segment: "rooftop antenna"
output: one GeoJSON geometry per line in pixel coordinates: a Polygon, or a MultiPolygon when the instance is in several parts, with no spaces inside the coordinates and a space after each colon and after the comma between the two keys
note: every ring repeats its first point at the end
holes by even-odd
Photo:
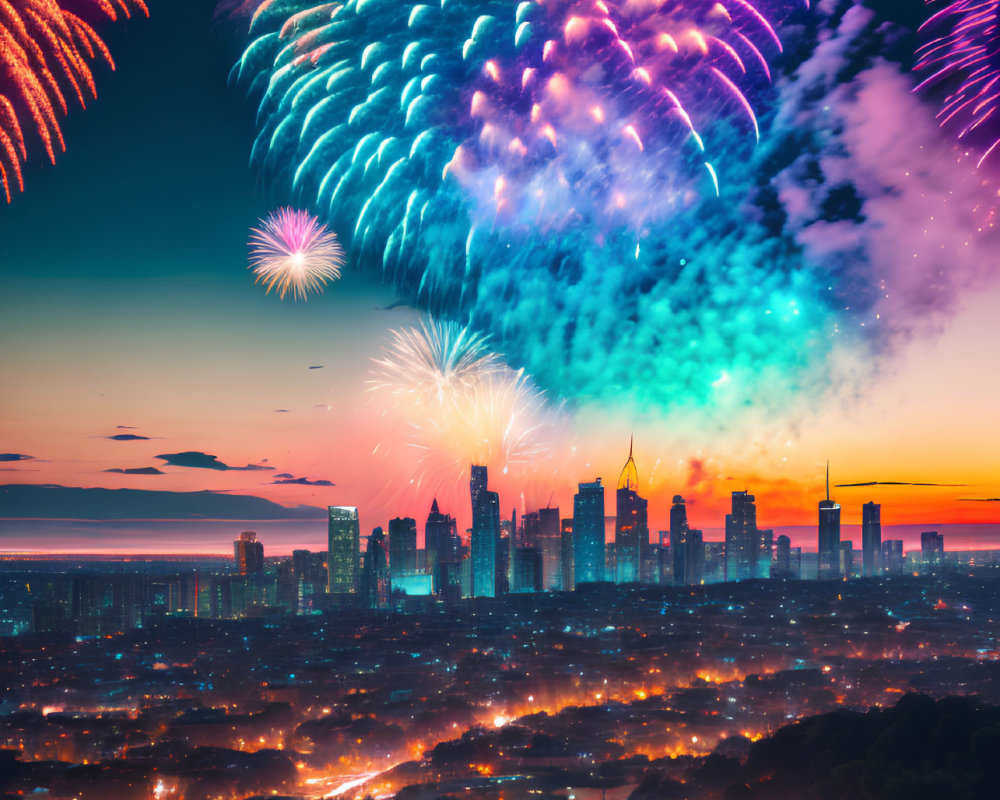
{"type": "Polygon", "coordinates": [[[829,477],[829,461],[828,459],[826,469],[826,498],[828,502],[830,500],[829,477]]]}

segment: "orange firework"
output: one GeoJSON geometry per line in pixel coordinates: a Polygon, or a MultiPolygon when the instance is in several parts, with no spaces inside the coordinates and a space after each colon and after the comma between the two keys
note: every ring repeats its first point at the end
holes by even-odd
{"type": "MultiPolygon", "coordinates": [[[[13,185],[23,192],[22,164],[28,155],[21,121],[31,119],[50,159],[54,164],[57,149],[64,151],[65,147],[58,119],[68,111],[66,94],[73,94],[84,107],[87,95],[96,96],[96,88],[90,63],[101,57],[113,70],[114,63],[106,45],[84,19],[63,7],[62,0],[0,0],[0,183],[9,204],[13,185]]],[[[82,0],[76,6],[87,5],[114,21],[120,13],[127,17],[136,9],[149,16],[144,0],[82,0]]]]}

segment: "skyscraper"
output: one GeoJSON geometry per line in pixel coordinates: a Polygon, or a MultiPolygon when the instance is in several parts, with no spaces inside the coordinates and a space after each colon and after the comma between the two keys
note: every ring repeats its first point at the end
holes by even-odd
{"type": "Polygon", "coordinates": [[[417,563],[417,549],[416,545],[417,535],[415,518],[395,518],[389,521],[389,564],[391,573],[395,578],[415,574],[417,563]]]}
{"type": "Polygon", "coordinates": [[[594,482],[580,483],[574,499],[573,526],[573,555],[576,583],[583,583],[603,581],[605,568],[605,519],[604,488],[601,484],[601,479],[597,478],[594,482]]]}
{"type": "Polygon", "coordinates": [[[863,553],[862,576],[867,577],[872,577],[881,573],[881,538],[880,505],[873,502],[863,504],[862,529],[862,547],[863,553]]]}
{"type": "Polygon", "coordinates": [[[236,568],[240,575],[259,575],[263,573],[264,567],[263,544],[256,540],[257,534],[252,531],[245,531],[240,533],[239,537],[234,543],[234,553],[236,568]]]}
{"type": "Polygon", "coordinates": [[[487,467],[474,465],[472,469],[470,488],[472,504],[473,522],[471,537],[471,548],[472,570],[471,593],[472,597],[497,597],[501,577],[498,571],[500,536],[499,497],[497,493],[487,490],[487,467]]]}
{"type": "Polygon", "coordinates": [[[686,512],[686,506],[683,497],[675,494],[670,512],[669,546],[672,559],[672,567],[673,583],[677,585],[684,585],[688,583],[687,568],[687,548],[689,527],[686,512]]]}
{"type": "Polygon", "coordinates": [[[457,533],[457,524],[455,518],[441,512],[435,497],[425,524],[425,562],[433,577],[434,594],[443,594],[445,587],[443,577],[449,568],[442,569],[442,564],[449,564],[451,575],[457,574],[457,565],[460,561],[461,543],[457,533]]]}
{"type": "Polygon", "coordinates": [[[938,571],[943,564],[944,550],[943,536],[936,531],[926,531],[921,533],[921,557],[923,571],[932,573],[938,571]]]}
{"type": "Polygon", "coordinates": [[[536,544],[541,551],[543,572],[542,585],[544,591],[561,591],[563,587],[562,572],[560,516],[558,508],[543,508],[538,510],[539,526],[536,544]]]}
{"type": "Polygon", "coordinates": [[[575,590],[575,573],[573,557],[573,519],[561,519],[560,549],[562,580],[562,591],[571,591],[575,590]]]}
{"type": "Polygon", "coordinates": [[[363,568],[361,574],[361,589],[360,593],[365,606],[370,609],[378,609],[387,607],[390,590],[389,561],[387,557],[385,537],[382,527],[376,527],[368,539],[363,568]]]}
{"type": "Polygon", "coordinates": [[[339,507],[331,506],[327,509],[329,513],[328,534],[328,591],[332,594],[341,594],[356,593],[358,589],[360,558],[360,533],[358,509],[354,507],[339,507]]]}
{"type": "Polygon", "coordinates": [[[776,548],[776,559],[772,577],[781,578],[788,578],[792,577],[791,564],[791,547],[790,538],[786,535],[779,535],[777,539],[776,548]]]}
{"type": "Polygon", "coordinates": [[[758,565],[761,550],[760,533],[757,528],[755,497],[747,491],[733,491],[731,497],[731,514],[726,516],[725,542],[726,546],[726,581],[741,580],[758,577],[758,565]]]}
{"type": "Polygon", "coordinates": [[[647,500],[639,496],[637,471],[633,458],[631,442],[629,456],[620,476],[616,496],[615,553],[615,583],[637,583],[640,579],[640,567],[643,545],[648,545],[647,500]]]}
{"type": "Polygon", "coordinates": [[[704,579],[705,565],[705,550],[702,530],[689,529],[687,535],[685,565],[685,584],[690,585],[701,585],[704,579]]]}
{"type": "Polygon", "coordinates": [[[841,507],[829,498],[829,463],[826,474],[826,498],[819,502],[818,546],[818,566],[817,575],[818,579],[836,579],[840,577],[841,544],[840,517],[841,507]]]}

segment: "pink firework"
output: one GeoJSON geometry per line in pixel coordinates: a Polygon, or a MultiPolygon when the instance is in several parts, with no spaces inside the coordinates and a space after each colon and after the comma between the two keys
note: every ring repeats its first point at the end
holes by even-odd
{"type": "MultiPolygon", "coordinates": [[[[918,50],[914,70],[931,74],[914,90],[918,92],[941,85],[948,92],[937,116],[942,126],[954,126],[957,130],[957,139],[980,153],[977,166],[981,166],[992,155],[1000,155],[1000,0],[958,0],[944,5],[921,26],[920,33],[935,35],[918,50]]],[[[927,5],[939,5],[935,0],[929,0],[927,5]]]]}
{"type": "Polygon", "coordinates": [[[274,287],[282,300],[288,292],[295,298],[305,299],[309,292],[321,292],[326,282],[340,278],[340,268],[344,262],[344,253],[334,233],[330,231],[313,216],[304,211],[282,208],[268,216],[259,227],[251,230],[250,242],[250,265],[257,283],[264,284],[268,293],[274,287]]]}

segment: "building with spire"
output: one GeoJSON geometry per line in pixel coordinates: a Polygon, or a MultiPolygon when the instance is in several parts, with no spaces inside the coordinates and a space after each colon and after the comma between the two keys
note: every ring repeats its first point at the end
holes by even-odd
{"type": "Polygon", "coordinates": [[[841,575],[840,563],[841,559],[840,505],[830,499],[829,464],[827,462],[826,477],[826,498],[819,503],[818,541],[818,560],[817,579],[839,579],[841,575]]]}
{"type": "Polygon", "coordinates": [[[432,574],[433,594],[445,594],[449,583],[454,584],[458,581],[459,566],[461,559],[461,542],[457,533],[457,524],[455,518],[441,512],[435,497],[425,524],[424,551],[426,568],[432,574]]]}
{"type": "Polygon", "coordinates": [[[615,583],[637,583],[640,579],[640,565],[642,561],[644,546],[648,546],[648,501],[640,497],[637,490],[639,484],[636,466],[633,457],[633,443],[631,439],[628,459],[621,473],[616,494],[615,553],[615,583]]]}

